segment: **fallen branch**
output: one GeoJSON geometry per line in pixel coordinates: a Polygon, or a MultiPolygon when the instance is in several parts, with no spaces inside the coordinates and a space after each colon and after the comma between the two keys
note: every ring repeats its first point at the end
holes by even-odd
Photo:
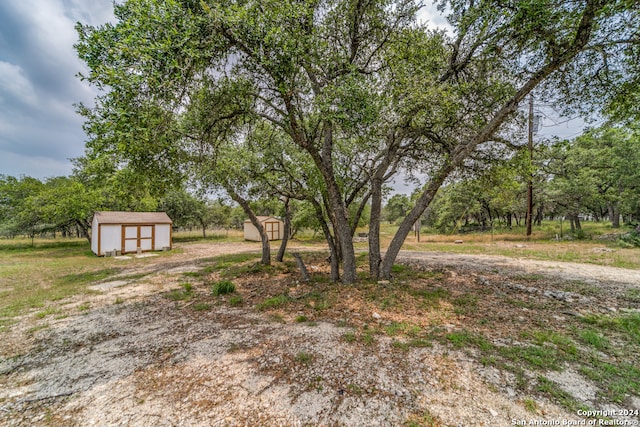
{"type": "Polygon", "coordinates": [[[292,254],[296,261],[296,263],[299,269],[302,276],[302,281],[306,282],[310,281],[310,277],[307,269],[299,253],[294,253],[292,254]]]}

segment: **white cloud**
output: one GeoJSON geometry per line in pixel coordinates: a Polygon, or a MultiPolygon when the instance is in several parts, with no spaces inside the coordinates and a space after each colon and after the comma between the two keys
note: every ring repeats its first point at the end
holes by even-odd
{"type": "Polygon", "coordinates": [[[446,30],[447,32],[451,33],[453,29],[446,19],[445,15],[437,9],[437,6],[433,2],[429,2],[420,9],[417,14],[417,18],[418,22],[425,24],[430,28],[435,29],[435,28],[442,29],[446,30]]]}
{"type": "Polygon", "coordinates": [[[34,89],[32,85],[25,75],[24,70],[19,66],[4,61],[0,61],[0,103],[7,102],[18,102],[32,106],[36,106],[36,97],[34,89]]]}

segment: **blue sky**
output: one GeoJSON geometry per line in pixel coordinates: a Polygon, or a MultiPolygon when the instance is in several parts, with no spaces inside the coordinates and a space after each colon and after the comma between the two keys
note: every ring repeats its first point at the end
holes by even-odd
{"type": "MultiPolygon", "coordinates": [[[[99,25],[113,20],[113,0],[0,0],[0,174],[18,177],[24,175],[43,179],[51,177],[70,174],[73,169],[69,159],[83,155],[85,138],[82,128],[82,118],[76,114],[74,104],[81,102],[91,106],[97,92],[75,76],[86,68],[78,58],[72,45],[78,40],[74,27],[76,22],[92,25],[99,25]]],[[[562,137],[576,136],[582,125],[570,122],[551,128],[545,128],[544,134],[558,134],[562,137]]],[[[420,14],[420,18],[441,26],[446,23],[431,4],[420,14]]]]}

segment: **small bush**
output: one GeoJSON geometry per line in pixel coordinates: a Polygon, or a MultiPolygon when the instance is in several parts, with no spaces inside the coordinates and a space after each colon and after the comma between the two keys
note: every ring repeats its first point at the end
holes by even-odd
{"type": "Polygon", "coordinates": [[[634,247],[640,247],[640,233],[636,231],[631,232],[620,236],[620,242],[622,242],[627,245],[623,246],[634,247]]]}
{"type": "Polygon", "coordinates": [[[212,285],[211,289],[212,295],[216,296],[228,294],[235,292],[235,285],[229,280],[222,280],[212,285]]]}

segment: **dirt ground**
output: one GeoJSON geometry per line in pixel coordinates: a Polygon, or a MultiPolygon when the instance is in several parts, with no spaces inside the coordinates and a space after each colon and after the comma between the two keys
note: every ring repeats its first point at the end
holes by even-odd
{"type": "MultiPolygon", "coordinates": [[[[371,346],[349,342],[343,337],[360,324],[387,324],[391,315],[370,305],[349,304],[361,291],[356,287],[347,288],[335,306],[305,323],[294,320],[307,312],[276,314],[254,308],[262,288],[274,285],[267,279],[244,284],[240,290],[245,300],[244,305],[213,304],[205,310],[194,310],[194,301],[174,301],[162,295],[184,283],[185,273],[202,271],[208,257],[255,250],[257,246],[243,243],[183,244],[175,255],[136,260],[113,260],[115,266],[128,266],[116,277],[92,285],[93,293],[56,303],[72,315],[38,319],[31,313],[4,335],[0,348],[0,424],[8,426],[52,425],[57,426],[390,426],[410,425],[441,426],[506,426],[533,419],[562,423],[584,419],[548,401],[540,400],[533,415],[524,397],[510,387],[510,373],[478,365],[468,352],[453,350],[440,343],[398,351],[391,336],[379,336],[371,346]]],[[[454,286],[493,286],[504,292],[535,294],[536,299],[562,300],[564,310],[620,311],[620,297],[632,287],[640,289],[640,272],[610,267],[475,255],[402,252],[399,261],[420,268],[446,272],[454,286]],[[592,298],[552,287],[559,281],[574,281],[605,289],[604,297],[592,298]],[[549,276],[550,287],[535,289],[513,277],[549,276]]],[[[594,398],[596,386],[569,369],[551,379],[585,403],[594,398]]],[[[194,286],[194,293],[208,299],[208,288],[194,286]]],[[[627,404],[640,410],[640,401],[633,397],[627,404]]],[[[291,287],[292,296],[303,288],[291,287]]]]}

